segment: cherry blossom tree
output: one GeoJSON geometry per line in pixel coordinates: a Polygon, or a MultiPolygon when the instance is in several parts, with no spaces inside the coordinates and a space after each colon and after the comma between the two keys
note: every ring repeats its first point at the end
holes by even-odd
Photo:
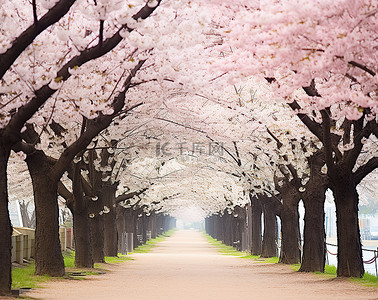
{"type": "Polygon", "coordinates": [[[364,273],[362,259],[357,210],[358,198],[356,187],[363,177],[377,167],[377,158],[374,154],[365,164],[359,166],[356,162],[364,146],[363,141],[373,135],[377,134],[376,114],[377,110],[376,91],[377,87],[376,64],[376,20],[377,6],[375,2],[369,0],[356,2],[344,1],[322,1],[311,3],[304,1],[286,1],[276,2],[262,1],[242,5],[238,2],[221,4],[217,0],[212,2],[222,5],[222,18],[219,17],[219,31],[223,39],[222,50],[225,58],[221,60],[220,71],[229,74],[232,79],[247,75],[252,75],[270,81],[277,100],[289,102],[302,121],[323,143],[330,181],[336,200],[338,223],[338,276],[360,276],[364,273]],[[297,92],[302,87],[306,94],[297,92]]]}
{"type": "MultiPolygon", "coordinates": [[[[93,59],[100,57],[110,51],[122,41],[122,35],[126,32],[130,32],[134,30],[135,26],[132,28],[127,27],[126,22],[135,24],[139,19],[145,19],[153,12],[160,2],[159,1],[152,5],[147,4],[138,12],[139,7],[131,10],[136,12],[121,20],[119,28],[114,29],[114,25],[107,27],[104,31],[104,20],[107,16],[100,15],[108,8],[112,8],[107,11],[113,11],[118,8],[112,2],[108,7],[105,5],[97,5],[97,2],[88,6],[94,8],[94,19],[99,21],[98,38],[98,44],[92,47],[89,35],[85,36],[80,42],[79,38],[80,32],[74,31],[76,36],[76,42],[67,42],[70,48],[64,48],[69,51],[58,59],[58,55],[62,53],[61,51],[51,52],[51,62],[58,62],[57,66],[45,69],[43,65],[35,65],[34,69],[42,69],[42,74],[32,80],[20,80],[19,74],[35,76],[34,72],[31,74],[24,71],[28,69],[28,54],[23,50],[35,39],[28,37],[23,44],[25,48],[16,47],[14,48],[10,47],[4,36],[3,41],[3,47],[13,53],[10,57],[17,57],[22,53],[23,57],[19,59],[20,63],[13,65],[13,69],[10,69],[10,64],[4,72],[9,71],[3,78],[5,85],[2,109],[1,147],[2,155],[2,170],[5,175],[9,153],[9,149],[13,148],[18,151],[22,150],[27,153],[33,152],[33,145],[29,145],[24,143],[20,143],[20,134],[23,129],[25,122],[29,121],[32,117],[57,90],[61,88],[61,84],[71,77],[70,69],[74,70],[78,67],[93,59]],[[12,100],[12,95],[17,94],[17,90],[24,87],[29,93],[21,94],[16,98],[12,100]],[[20,82],[19,86],[16,85],[20,82]]],[[[84,136],[81,136],[81,141],[73,144],[65,153],[57,165],[57,169],[49,180],[56,178],[55,185],[63,173],[67,164],[93,137],[109,124],[112,119],[105,111],[97,117],[98,126],[94,121],[91,127],[84,136]]],[[[1,264],[4,269],[1,273],[4,281],[1,285],[1,293],[7,293],[10,289],[10,239],[11,233],[7,205],[7,193],[6,176],[2,176],[2,181],[1,188],[3,196],[1,202],[4,209],[1,210],[4,222],[8,222],[1,227],[10,229],[1,236],[6,239],[2,245],[1,253],[5,253],[1,257],[5,262],[1,264]]],[[[56,259],[53,264],[42,264],[43,260],[37,269],[37,273],[49,273],[52,275],[61,275],[64,269],[63,262],[60,252],[59,241],[56,233],[51,235],[53,241],[50,246],[57,245],[53,256],[50,248],[46,257],[56,259]]],[[[41,205],[36,204],[37,212],[37,247],[38,243],[39,230],[43,228],[57,228],[51,224],[56,224],[57,216],[57,206],[52,209],[46,209],[41,205]],[[38,212],[48,211],[55,212],[50,214],[51,220],[49,220],[42,215],[38,216],[38,212]],[[43,223],[38,225],[38,220],[43,223]]],[[[117,108],[117,100],[111,103],[108,108],[112,107],[110,113],[118,112],[122,109],[124,101],[124,93],[128,88],[130,82],[136,71],[140,68],[144,61],[142,60],[137,65],[128,81],[124,87],[124,91],[118,95],[120,101],[117,108]]],[[[52,19],[43,26],[42,31],[51,24],[59,20],[67,11],[52,8],[49,5],[47,14],[52,15],[52,19]]],[[[37,17],[37,13],[38,7],[34,5],[33,14],[29,14],[34,23],[38,22],[37,17]]],[[[75,18],[68,18],[67,21],[62,21],[62,26],[72,23],[75,18]]],[[[43,43],[34,43],[33,46],[40,49],[47,46],[43,43]]],[[[54,40],[51,45],[61,47],[61,42],[54,40]]],[[[53,36],[46,34],[44,42],[47,42],[53,36]]],[[[44,164],[34,164],[35,167],[39,168],[44,164]]],[[[36,195],[36,201],[38,201],[38,190],[35,189],[36,195]]],[[[44,165],[47,169],[50,169],[49,163],[44,165]]],[[[33,28],[34,37],[38,35],[33,28]]],[[[41,51],[38,55],[43,55],[45,51],[41,51]]],[[[82,8],[87,5],[81,2],[82,8]]],[[[34,180],[33,183],[35,186],[38,182],[34,180]]],[[[27,25],[27,19],[22,19],[27,25]]],[[[43,251],[37,254],[43,256],[43,251]]],[[[60,1],[60,5],[67,1],[60,1]]],[[[41,185],[47,187],[49,183],[41,185]]],[[[77,13],[80,10],[76,10],[73,14],[77,13]]],[[[57,194],[52,192],[52,197],[57,194]]],[[[19,9],[15,7],[15,13],[19,9]]],[[[10,15],[11,20],[10,23],[14,21],[10,15]]],[[[34,116],[34,122],[38,116],[34,116]]],[[[21,37],[26,35],[21,33],[21,37]]],[[[44,59],[48,59],[45,54],[44,59]]],[[[76,25],[71,24],[73,28],[76,25]]],[[[29,167],[33,166],[29,163],[29,167]]],[[[32,171],[31,173],[38,174],[32,171]]]]}

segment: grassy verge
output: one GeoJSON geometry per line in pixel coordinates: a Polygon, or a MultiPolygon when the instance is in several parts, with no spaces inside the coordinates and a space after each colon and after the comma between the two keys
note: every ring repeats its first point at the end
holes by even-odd
{"type": "MultiPolygon", "coordinates": [[[[27,265],[23,266],[16,267],[12,269],[12,289],[27,288],[37,288],[41,287],[41,284],[48,281],[52,279],[69,279],[80,280],[84,279],[86,275],[96,275],[103,274],[105,269],[101,264],[95,264],[93,268],[79,268],[75,267],[75,251],[65,251],[63,255],[66,272],[65,276],[60,278],[52,277],[45,275],[42,276],[34,275],[35,269],[35,265],[34,261],[27,265]]],[[[105,257],[105,262],[109,264],[113,264],[118,263],[129,260],[133,260],[128,256],[119,254],[119,257],[105,257]]]]}
{"type": "Polygon", "coordinates": [[[210,235],[206,234],[205,235],[209,243],[215,247],[216,247],[219,252],[224,255],[230,255],[239,257],[245,259],[251,259],[257,262],[264,263],[277,263],[278,261],[278,257],[266,258],[262,258],[258,256],[251,255],[246,252],[239,251],[232,247],[233,246],[228,246],[222,243],[222,241],[219,241],[213,238],[210,235]]]}
{"type": "MultiPolygon", "coordinates": [[[[12,269],[12,289],[27,288],[36,288],[41,287],[41,284],[52,279],[52,277],[46,275],[42,276],[34,275],[35,269],[35,263],[33,262],[25,266],[17,266],[12,269]]],[[[67,251],[63,253],[64,262],[66,270],[66,276],[59,279],[71,279],[80,280],[84,279],[86,275],[94,275],[103,274],[106,269],[106,265],[96,263],[93,268],[79,268],[75,267],[75,251],[67,251]]],[[[175,230],[171,230],[156,238],[146,243],[148,244],[137,247],[134,252],[139,253],[144,253],[148,252],[159,242],[165,239],[165,237],[172,235],[175,230]]],[[[118,257],[105,257],[105,262],[108,264],[115,264],[134,259],[129,256],[118,254],[118,257]]],[[[55,276],[54,279],[58,279],[55,276]]]]}
{"type": "Polygon", "coordinates": [[[364,278],[351,278],[350,281],[355,282],[361,284],[365,286],[374,287],[378,288],[378,277],[368,273],[365,273],[363,277],[364,278]]]}
{"type": "Polygon", "coordinates": [[[176,230],[177,229],[172,229],[155,238],[148,241],[147,242],[146,244],[142,245],[139,246],[135,248],[133,253],[146,253],[150,252],[152,248],[156,246],[157,243],[162,241],[167,237],[171,236],[176,230]]]}
{"type": "MultiPolygon", "coordinates": [[[[353,282],[361,284],[365,286],[378,287],[378,277],[368,273],[365,273],[363,277],[361,278],[349,278],[350,281],[353,282]]],[[[332,278],[336,278],[337,276],[337,268],[334,266],[327,265],[326,264],[324,273],[318,272],[314,272],[314,273],[318,274],[332,278]]]]}
{"type": "Polygon", "coordinates": [[[35,288],[40,287],[40,284],[49,280],[50,280],[51,277],[46,275],[42,276],[38,276],[34,275],[35,269],[34,261],[26,266],[13,268],[12,271],[12,289],[26,288],[35,288]]]}
{"type": "MultiPolygon", "coordinates": [[[[376,287],[378,287],[378,277],[368,273],[365,273],[363,277],[364,278],[349,278],[350,281],[353,282],[361,284],[365,286],[376,287]]],[[[318,275],[323,276],[330,278],[336,278],[337,276],[337,269],[335,266],[329,265],[325,265],[325,268],[324,273],[320,272],[312,272],[318,275]]],[[[289,266],[295,271],[298,271],[300,267],[300,264],[294,264],[289,266]]]]}
{"type": "MultiPolygon", "coordinates": [[[[206,234],[205,235],[209,243],[215,247],[216,247],[219,252],[225,255],[231,255],[246,259],[251,259],[257,262],[266,263],[278,263],[279,259],[278,257],[266,258],[262,258],[259,256],[249,255],[245,252],[238,251],[234,248],[232,246],[228,246],[206,234]]],[[[375,276],[365,272],[363,278],[350,278],[349,281],[361,284],[365,286],[378,287],[378,277],[375,276]]],[[[314,272],[314,273],[322,276],[326,276],[330,278],[337,278],[337,269],[335,266],[327,265],[326,264],[324,273],[318,272],[314,272]]],[[[293,271],[298,271],[300,267],[300,264],[294,264],[289,266],[293,271]]]]}

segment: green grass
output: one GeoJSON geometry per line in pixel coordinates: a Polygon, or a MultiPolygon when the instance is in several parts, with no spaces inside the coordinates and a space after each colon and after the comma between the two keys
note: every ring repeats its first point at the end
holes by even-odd
{"type": "MultiPolygon", "coordinates": [[[[18,289],[23,287],[34,288],[41,287],[41,283],[51,280],[53,278],[47,275],[41,276],[34,275],[35,269],[35,263],[33,262],[25,266],[15,267],[12,270],[12,289],[18,289]]],[[[84,273],[82,275],[97,275],[106,269],[102,264],[95,264],[94,269],[78,268],[75,267],[75,251],[65,251],[63,254],[64,262],[67,274],[64,278],[68,278],[72,279],[81,280],[85,278],[85,276],[69,276],[74,272],[84,273]]],[[[159,242],[170,236],[174,233],[175,229],[173,229],[152,240],[147,242],[147,245],[143,245],[136,248],[134,252],[139,253],[144,253],[148,252],[159,242]]],[[[118,254],[118,257],[105,257],[105,262],[109,264],[115,264],[134,259],[129,256],[118,254]]]]}
{"type": "MultiPolygon", "coordinates": [[[[378,277],[368,273],[365,273],[363,277],[361,278],[355,278],[353,277],[348,279],[352,282],[358,283],[366,286],[377,287],[378,287],[378,277]]],[[[314,273],[319,274],[324,274],[332,278],[337,277],[337,268],[334,266],[327,265],[326,264],[324,273],[316,272],[314,273]]]]}
{"type": "Polygon", "coordinates": [[[174,228],[172,229],[171,229],[163,233],[162,236],[167,237],[173,236],[172,235],[173,233],[177,231],[177,230],[178,229],[174,228]]]}
{"type": "Polygon", "coordinates": [[[256,255],[248,255],[240,257],[246,259],[251,259],[257,262],[258,263],[278,263],[279,259],[278,257],[263,258],[263,257],[256,255]]]}
{"type": "MultiPolygon", "coordinates": [[[[129,256],[118,253],[118,256],[116,257],[105,256],[105,263],[104,265],[103,263],[96,263],[94,264],[94,268],[99,270],[106,271],[107,271],[106,265],[105,264],[115,264],[121,263],[127,261],[132,260],[134,259],[129,256]]],[[[99,274],[98,272],[97,274],[99,274]]]]}
{"type": "MultiPolygon", "coordinates": [[[[35,263],[34,261],[29,264],[25,266],[16,267],[12,269],[12,289],[18,289],[24,287],[33,288],[37,288],[41,287],[41,283],[47,282],[53,278],[45,274],[42,276],[34,275],[35,271],[35,263]]],[[[98,275],[102,269],[99,264],[95,264],[95,269],[83,268],[75,268],[75,251],[64,251],[63,254],[64,262],[66,270],[66,276],[59,279],[68,278],[78,280],[84,279],[86,275],[98,275]],[[82,273],[84,276],[69,276],[73,273],[82,273]]],[[[105,261],[108,263],[116,263],[133,259],[120,254],[120,257],[105,257],[105,261]]],[[[55,276],[54,279],[58,279],[55,276]]]]}
{"type": "Polygon", "coordinates": [[[176,230],[177,229],[172,229],[155,238],[148,241],[147,242],[146,244],[142,245],[139,246],[134,249],[133,253],[146,253],[150,252],[152,248],[156,246],[157,243],[163,241],[166,237],[170,237],[176,230]]]}
{"type": "MultiPolygon", "coordinates": [[[[225,255],[231,255],[246,259],[251,259],[257,262],[266,263],[278,263],[279,259],[278,257],[266,258],[262,258],[259,256],[249,255],[244,252],[238,251],[231,246],[228,246],[217,240],[213,238],[208,234],[204,233],[209,243],[215,247],[216,247],[219,252],[225,255]]],[[[349,281],[357,283],[367,286],[374,287],[378,287],[378,277],[368,273],[365,273],[363,278],[350,278],[349,281]]],[[[313,273],[328,277],[333,278],[337,277],[337,269],[335,266],[327,265],[325,267],[324,273],[320,272],[315,272],[313,273]]],[[[293,264],[289,267],[294,271],[299,271],[301,264],[293,264]]]]}
{"type": "Polygon", "coordinates": [[[109,264],[113,264],[122,262],[130,260],[134,260],[129,256],[120,254],[121,253],[118,253],[118,257],[110,257],[106,256],[105,258],[105,262],[109,264]]]}
{"type": "Polygon", "coordinates": [[[50,280],[51,277],[46,275],[42,276],[38,276],[34,275],[35,270],[35,266],[34,261],[26,266],[22,267],[13,268],[12,271],[12,289],[18,289],[23,287],[34,288],[40,287],[40,284],[49,280],[50,280]]]}
{"type": "Polygon", "coordinates": [[[64,262],[65,267],[68,268],[74,268],[75,266],[75,252],[73,251],[65,251],[61,254],[63,254],[64,262]]]}
{"type": "Polygon", "coordinates": [[[354,282],[361,284],[365,286],[376,287],[378,287],[378,277],[368,273],[365,273],[363,277],[364,278],[352,278],[350,279],[353,283],[354,282]]]}
{"type": "Polygon", "coordinates": [[[222,243],[224,242],[217,240],[213,238],[210,235],[206,234],[205,235],[209,243],[215,247],[216,247],[219,252],[224,255],[230,255],[239,257],[245,259],[251,259],[257,261],[255,262],[264,263],[277,263],[279,259],[278,257],[266,258],[262,258],[259,256],[251,255],[246,252],[239,251],[232,247],[233,246],[228,246],[222,243]]]}
{"type": "MultiPolygon", "coordinates": [[[[353,282],[367,286],[374,287],[378,287],[378,277],[368,273],[365,273],[363,277],[361,278],[349,278],[350,281],[353,282]]],[[[329,265],[325,265],[325,268],[324,273],[320,272],[313,272],[316,274],[330,278],[336,278],[337,276],[337,269],[335,266],[329,265]]],[[[291,265],[291,268],[296,271],[298,271],[300,266],[300,264],[295,264],[297,265],[291,265]]]]}
{"type": "Polygon", "coordinates": [[[247,254],[246,252],[242,252],[237,250],[231,246],[226,245],[221,242],[223,241],[219,241],[211,237],[210,235],[206,234],[205,235],[209,243],[215,247],[216,247],[219,252],[224,255],[240,256],[246,256],[247,254]]]}
{"type": "Polygon", "coordinates": [[[329,265],[325,265],[325,269],[324,273],[327,274],[332,275],[336,275],[337,273],[337,268],[335,266],[329,265]]]}
{"type": "Polygon", "coordinates": [[[293,264],[289,265],[292,270],[297,272],[300,268],[301,264],[293,264]]]}
{"type": "MultiPolygon", "coordinates": [[[[29,264],[25,266],[16,267],[12,269],[12,289],[16,289],[24,287],[33,288],[37,288],[41,286],[41,283],[48,281],[52,278],[47,275],[40,276],[38,275],[34,275],[35,271],[35,263],[34,261],[29,264]]],[[[64,252],[63,255],[65,266],[67,268],[74,268],[74,252],[64,252]]]]}

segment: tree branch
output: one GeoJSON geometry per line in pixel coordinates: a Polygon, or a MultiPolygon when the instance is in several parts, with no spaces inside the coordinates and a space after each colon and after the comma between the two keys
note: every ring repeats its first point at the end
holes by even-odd
{"type": "Polygon", "coordinates": [[[102,47],[103,39],[104,24],[104,20],[100,20],[99,36],[99,43],[100,47],[102,47]]]}
{"type": "Polygon", "coordinates": [[[378,168],[378,157],[373,157],[365,164],[359,167],[354,174],[355,178],[355,182],[357,186],[366,176],[377,168],[378,168]]]}
{"type": "Polygon", "coordinates": [[[58,194],[66,200],[66,205],[69,207],[73,205],[74,199],[73,192],[72,194],[60,180],[58,183],[58,194]]]}
{"type": "Polygon", "coordinates": [[[117,96],[113,102],[112,106],[114,110],[113,114],[109,115],[100,114],[97,118],[88,121],[87,127],[80,137],[65,150],[60,157],[58,161],[55,165],[51,173],[54,178],[60,178],[70,163],[77,154],[88,146],[94,137],[96,136],[103,130],[109,126],[113,119],[117,114],[124,106],[126,93],[130,85],[132,79],[136,74],[136,73],[142,66],[145,61],[143,60],[138,63],[131,71],[129,75],[124,84],[124,88],[117,96]]]}
{"type": "Polygon", "coordinates": [[[125,193],[117,197],[116,196],[115,203],[117,204],[121,202],[125,201],[134,197],[134,196],[138,196],[144,193],[149,188],[144,188],[144,189],[137,191],[136,191],[129,193],[125,193]]]}
{"type": "Polygon", "coordinates": [[[233,144],[235,149],[237,160],[237,165],[240,167],[242,163],[241,162],[241,161],[237,145],[235,141],[233,141],[233,144]]]}
{"type": "MultiPolygon", "coordinates": [[[[40,107],[54,94],[56,90],[49,87],[48,83],[35,92],[35,96],[26,104],[17,111],[8,124],[5,130],[5,134],[9,137],[9,140],[13,143],[17,142],[17,136],[27,120],[29,120],[40,107]]],[[[103,42],[102,46],[98,45],[92,47],[88,49],[86,49],[66,63],[57,73],[57,78],[62,81],[66,81],[71,75],[68,70],[82,65],[89,61],[100,57],[112,50],[122,41],[121,32],[123,30],[131,31],[135,30],[126,26],[128,25],[123,25],[114,35],[103,42]]],[[[157,6],[153,7],[149,7],[148,2],[146,4],[138,13],[133,16],[134,20],[145,19],[152,14],[161,1],[162,0],[157,1],[157,6]]],[[[0,55],[0,66],[3,66],[2,58],[0,55]]]]}
{"type": "Polygon", "coordinates": [[[37,11],[36,0],[32,0],[33,11],[33,15],[34,23],[35,24],[37,25],[38,21],[37,11]]]}
{"type": "Polygon", "coordinates": [[[335,171],[335,167],[334,162],[332,156],[332,145],[330,129],[330,118],[327,111],[323,110],[320,110],[323,120],[322,125],[323,123],[323,135],[322,142],[324,146],[325,159],[329,172],[333,172],[335,171]]]}
{"type": "Polygon", "coordinates": [[[295,101],[292,101],[294,102],[288,104],[293,111],[297,112],[297,116],[311,132],[312,132],[321,142],[323,137],[322,132],[322,130],[321,125],[310,119],[307,115],[302,113],[298,113],[297,111],[301,109],[300,105],[295,101]]]}
{"type": "Polygon", "coordinates": [[[354,61],[350,61],[347,63],[358,68],[368,73],[373,76],[377,75],[376,74],[374,71],[361,64],[354,61]]]}
{"type": "Polygon", "coordinates": [[[364,127],[364,117],[361,117],[360,119],[354,122],[354,136],[353,140],[354,146],[351,150],[345,152],[344,155],[344,160],[347,164],[347,168],[351,170],[353,169],[363,147],[362,139],[365,138],[369,138],[370,134],[372,134],[374,126],[375,126],[376,128],[377,124],[375,120],[369,121],[364,127]]]}
{"type": "Polygon", "coordinates": [[[35,9],[35,0],[33,0],[33,9],[34,23],[28,28],[19,36],[14,40],[11,47],[4,53],[0,55],[0,79],[1,79],[14,62],[25,49],[32,43],[35,38],[47,28],[61,19],[69,10],[76,0],[61,0],[52,8],[38,21],[35,9]]]}

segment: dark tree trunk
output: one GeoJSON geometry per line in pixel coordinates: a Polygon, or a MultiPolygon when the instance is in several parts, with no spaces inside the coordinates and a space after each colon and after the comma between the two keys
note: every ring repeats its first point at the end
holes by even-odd
{"type": "Polygon", "coordinates": [[[233,216],[226,211],[225,212],[222,218],[223,219],[224,229],[224,240],[223,242],[227,245],[232,246],[232,229],[231,218],[233,218],[233,216]]]}
{"type": "Polygon", "coordinates": [[[218,215],[217,219],[217,240],[222,241],[224,242],[226,233],[225,234],[224,225],[226,218],[226,216],[224,215],[218,215]]]}
{"type": "Polygon", "coordinates": [[[278,231],[276,213],[276,209],[275,200],[272,198],[263,196],[260,199],[262,205],[264,226],[262,245],[261,257],[269,258],[272,257],[277,257],[277,235],[278,231]]]}
{"type": "Polygon", "coordinates": [[[115,204],[115,198],[116,188],[112,186],[108,186],[103,188],[104,200],[105,206],[110,210],[104,212],[103,216],[104,220],[104,252],[105,256],[118,256],[118,241],[116,221],[116,210],[114,206],[115,204]]]}
{"type": "Polygon", "coordinates": [[[116,208],[116,219],[117,229],[118,243],[118,252],[121,253],[122,251],[122,234],[127,231],[126,230],[125,218],[126,214],[126,209],[119,205],[116,208]]]}
{"type": "Polygon", "coordinates": [[[338,171],[339,177],[337,181],[332,180],[332,189],[333,189],[336,206],[338,250],[338,263],[337,276],[353,277],[362,277],[364,273],[364,269],[362,255],[362,250],[359,226],[358,213],[358,201],[359,201],[355,183],[352,176],[348,176],[347,172],[342,173],[338,171]]]}
{"type": "Polygon", "coordinates": [[[73,210],[73,224],[75,243],[75,267],[93,268],[93,263],[91,241],[90,227],[89,208],[89,204],[83,194],[81,179],[80,166],[76,165],[74,174],[73,183],[73,193],[74,197],[73,210]]]}
{"type": "Polygon", "coordinates": [[[65,272],[63,257],[61,251],[61,246],[59,236],[59,213],[57,197],[58,181],[53,179],[49,174],[50,166],[43,152],[37,151],[33,154],[28,156],[26,160],[32,180],[34,196],[36,216],[35,247],[36,251],[35,260],[36,268],[35,273],[38,275],[63,276],[65,272]]]}
{"type": "Polygon", "coordinates": [[[96,263],[105,263],[104,252],[104,219],[102,215],[99,215],[99,212],[103,206],[101,206],[101,197],[99,197],[97,201],[90,201],[90,211],[93,215],[93,218],[90,219],[90,229],[91,237],[92,253],[93,261],[96,263]]]}
{"type": "Polygon", "coordinates": [[[156,215],[155,211],[152,211],[150,216],[151,220],[151,238],[154,239],[157,237],[157,228],[156,219],[156,215]]]}
{"type": "Polygon", "coordinates": [[[251,203],[252,225],[251,223],[252,229],[251,251],[252,256],[253,255],[261,255],[262,245],[262,228],[261,223],[262,209],[260,201],[257,197],[250,197],[251,203]]]}
{"type": "Polygon", "coordinates": [[[325,199],[325,193],[328,187],[328,177],[327,177],[321,173],[321,169],[324,164],[324,160],[323,153],[320,151],[309,158],[308,160],[310,167],[310,181],[305,185],[306,190],[302,193],[302,198],[305,207],[304,226],[304,237],[302,263],[299,272],[313,272],[315,271],[324,272],[325,262],[326,247],[325,243],[326,241],[324,221],[325,221],[324,205],[325,199]]]}
{"type": "Polygon", "coordinates": [[[240,224],[241,225],[240,221],[239,216],[236,216],[232,215],[231,224],[232,240],[232,244],[230,244],[238,250],[240,250],[241,238],[240,234],[241,228],[240,224]]]}
{"type": "Polygon", "coordinates": [[[142,235],[143,244],[146,244],[147,240],[148,221],[148,219],[145,212],[142,212],[141,222],[142,224],[142,228],[143,228],[141,233],[142,235]]]}
{"type": "Polygon", "coordinates": [[[5,146],[0,138],[0,296],[10,294],[11,290],[11,284],[12,280],[11,275],[11,255],[12,243],[11,245],[12,228],[9,215],[8,206],[8,196],[7,173],[7,165],[9,158],[10,152],[10,148],[5,146]]]}
{"type": "Polygon", "coordinates": [[[91,235],[92,249],[92,253],[93,261],[96,263],[101,263],[105,262],[104,247],[104,229],[103,218],[100,216],[96,216],[90,220],[91,235]]]}
{"type": "Polygon", "coordinates": [[[219,215],[214,215],[213,218],[213,238],[218,239],[216,240],[220,240],[219,237],[219,215]]]}
{"type": "Polygon", "coordinates": [[[279,262],[287,264],[295,264],[300,263],[301,258],[300,247],[299,215],[298,210],[298,204],[300,199],[294,187],[289,187],[287,184],[280,192],[283,200],[282,205],[280,210],[281,228],[281,250],[279,262]]]}
{"type": "Polygon", "coordinates": [[[325,253],[326,249],[325,244],[325,230],[324,225],[325,215],[324,211],[325,191],[324,187],[318,186],[306,187],[309,193],[308,196],[303,196],[304,206],[305,206],[304,227],[304,238],[302,264],[299,270],[301,272],[313,272],[315,271],[324,272],[325,262],[325,253]]]}
{"type": "Polygon", "coordinates": [[[128,208],[126,209],[125,210],[125,226],[126,232],[130,233],[134,233],[135,236],[135,226],[133,210],[132,208],[128,208]]]}
{"type": "Polygon", "coordinates": [[[208,232],[211,237],[216,239],[216,220],[217,216],[215,215],[213,215],[209,217],[208,226],[208,232]]]}
{"type": "Polygon", "coordinates": [[[93,268],[92,247],[89,220],[88,214],[84,212],[78,212],[76,211],[73,215],[73,220],[75,243],[75,267],[93,268]]]}
{"type": "MultiPolygon", "coordinates": [[[[237,250],[241,251],[245,250],[247,250],[243,248],[244,244],[245,244],[243,240],[243,234],[246,230],[247,207],[244,207],[236,206],[234,210],[235,217],[234,220],[234,225],[233,232],[235,233],[234,242],[234,246],[236,246],[237,250]]],[[[172,219],[172,217],[169,218],[172,219]]]]}
{"type": "Polygon", "coordinates": [[[135,231],[133,237],[134,240],[133,243],[135,247],[139,246],[138,241],[137,235],[138,235],[139,230],[138,226],[139,220],[138,216],[139,212],[139,208],[137,207],[133,208],[132,209],[132,217],[134,229],[135,231]]]}

